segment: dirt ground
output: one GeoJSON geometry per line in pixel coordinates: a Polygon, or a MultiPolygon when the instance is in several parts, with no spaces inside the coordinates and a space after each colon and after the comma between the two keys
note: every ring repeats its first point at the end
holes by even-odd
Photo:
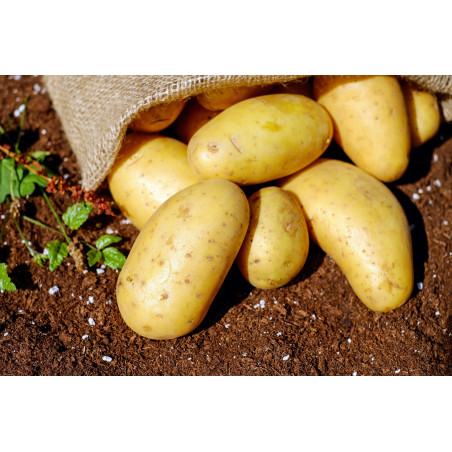
{"type": "MultiPolygon", "coordinates": [[[[390,186],[404,207],[412,230],[415,265],[415,289],[409,301],[391,313],[384,314],[371,312],[357,299],[337,265],[318,248],[312,245],[306,265],[295,281],[280,289],[264,291],[252,288],[233,267],[201,327],[188,336],[173,340],[155,341],[138,336],[124,324],[115,301],[116,270],[98,267],[84,274],[77,272],[71,259],[65,259],[63,266],[52,272],[33,263],[12,222],[8,223],[0,247],[0,262],[5,262],[18,291],[0,293],[0,375],[244,375],[248,376],[309,375],[451,375],[451,323],[452,142],[452,126],[444,123],[437,136],[430,142],[412,152],[410,166],[403,178],[390,186]]],[[[20,106],[28,94],[30,99],[25,119],[23,143],[32,148],[52,151],[50,164],[74,184],[80,177],[75,159],[40,76],[0,76],[0,123],[8,129],[8,114],[17,127],[20,106]]],[[[124,237],[118,248],[127,254],[138,232],[116,209],[117,215],[113,217],[103,215],[89,221],[81,233],[86,240],[93,241],[102,233],[114,233],[124,237]]],[[[38,248],[55,239],[54,233],[22,221],[22,225],[26,238],[38,248]]],[[[40,196],[30,196],[23,207],[27,214],[48,223],[53,221],[40,196]]],[[[69,195],[55,195],[53,199],[60,214],[71,202],[69,195]]],[[[105,184],[100,190],[101,195],[109,197],[105,184]]],[[[1,204],[2,223],[7,205],[1,204]]],[[[332,149],[335,156],[341,159],[340,151],[332,149]]]]}

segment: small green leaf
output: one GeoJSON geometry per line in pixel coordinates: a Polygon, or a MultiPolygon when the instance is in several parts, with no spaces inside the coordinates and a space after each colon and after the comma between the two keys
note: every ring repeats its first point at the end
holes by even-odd
{"type": "Polygon", "coordinates": [[[43,267],[43,261],[48,260],[49,258],[49,256],[41,253],[42,254],[36,254],[33,258],[34,262],[40,266],[43,267]]]}
{"type": "Polygon", "coordinates": [[[11,178],[13,175],[13,192],[15,196],[18,196],[17,190],[15,194],[14,191],[14,184],[15,164],[15,160],[11,158],[7,158],[0,160],[0,203],[4,202],[7,195],[11,195],[11,178]]]}
{"type": "Polygon", "coordinates": [[[0,124],[0,134],[6,134],[6,132],[2,126],[0,124]]]}
{"type": "Polygon", "coordinates": [[[102,254],[101,251],[95,250],[89,250],[87,253],[88,264],[90,267],[94,265],[102,258],[102,254]]]}
{"type": "Polygon", "coordinates": [[[33,159],[41,163],[50,153],[49,151],[41,150],[36,150],[26,154],[29,156],[33,159]]]}
{"type": "Polygon", "coordinates": [[[101,250],[107,246],[112,245],[110,244],[116,243],[122,240],[122,237],[106,234],[100,237],[96,242],[96,247],[100,250],[101,250]]]}
{"type": "Polygon", "coordinates": [[[5,291],[15,291],[16,287],[12,281],[7,273],[7,264],[5,263],[0,263],[0,290],[5,291]]]}
{"type": "Polygon", "coordinates": [[[84,201],[79,203],[69,206],[65,213],[61,216],[65,224],[72,229],[75,230],[79,229],[82,225],[88,218],[93,208],[92,203],[84,201]]]}
{"type": "Polygon", "coordinates": [[[102,255],[105,265],[113,269],[118,269],[122,268],[127,258],[117,249],[112,247],[108,247],[102,251],[102,255]]]}
{"type": "Polygon", "coordinates": [[[68,256],[67,245],[66,243],[57,240],[50,242],[45,246],[48,251],[49,263],[49,267],[52,272],[63,262],[64,258],[68,256]]]}

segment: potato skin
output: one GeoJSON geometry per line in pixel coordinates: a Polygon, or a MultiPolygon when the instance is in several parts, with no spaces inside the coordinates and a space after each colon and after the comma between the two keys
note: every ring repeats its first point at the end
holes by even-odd
{"type": "Polygon", "coordinates": [[[416,147],[420,146],[430,139],[434,137],[438,131],[441,123],[441,116],[439,106],[435,95],[431,93],[419,90],[404,81],[402,88],[407,109],[411,135],[412,146],[416,147]]]}
{"type": "Polygon", "coordinates": [[[375,311],[386,312],[399,307],[410,297],[413,288],[414,276],[411,237],[408,221],[402,207],[389,189],[381,182],[355,166],[344,162],[322,158],[296,174],[279,181],[280,187],[296,195],[300,201],[307,221],[310,236],[326,253],[332,257],[341,269],[358,297],[366,306],[375,311]]]}
{"type": "Polygon", "coordinates": [[[184,188],[200,181],[189,168],[187,156],[187,148],[185,144],[177,140],[155,134],[148,134],[134,133],[126,136],[120,151],[108,176],[108,181],[111,194],[123,214],[140,230],[144,227],[145,223],[160,205],[171,196],[184,188]]]}
{"type": "Polygon", "coordinates": [[[289,94],[271,94],[244,100],[223,111],[198,130],[188,144],[188,154],[190,167],[200,179],[224,178],[241,185],[249,185],[271,181],[295,172],[306,166],[320,156],[331,142],[333,130],[331,119],[326,111],[318,103],[301,95],[289,94]]]}
{"type": "Polygon", "coordinates": [[[184,109],[175,122],[173,128],[180,140],[187,144],[200,127],[204,125],[219,113],[218,111],[210,111],[201,106],[195,98],[189,100],[184,109]]]}
{"type": "Polygon", "coordinates": [[[249,98],[266,94],[273,88],[270,86],[255,86],[251,87],[242,86],[236,87],[213,90],[198,95],[196,98],[200,105],[204,108],[210,111],[222,111],[239,102],[249,98]]]}
{"type": "Polygon", "coordinates": [[[158,105],[140,113],[128,126],[130,130],[137,132],[153,133],[158,132],[170,126],[174,122],[181,112],[187,100],[182,100],[164,104],[158,105]]]}
{"type": "Polygon", "coordinates": [[[201,182],[184,189],[165,202],[150,219],[138,236],[120,273],[117,284],[117,301],[120,312],[127,325],[138,334],[153,339],[165,339],[183,336],[194,330],[202,321],[236,257],[244,238],[249,222],[249,206],[246,196],[238,186],[226,180],[216,179],[201,182]]]}
{"type": "Polygon", "coordinates": [[[250,196],[249,200],[250,208],[250,223],[244,241],[237,257],[238,267],[244,277],[255,287],[265,289],[278,288],[290,282],[302,269],[306,261],[309,248],[309,236],[304,215],[298,202],[294,196],[278,187],[269,186],[259,190],[250,196]]]}
{"type": "Polygon", "coordinates": [[[400,85],[396,77],[392,76],[316,76],[313,83],[314,97],[331,115],[334,125],[334,138],[344,151],[357,166],[382,181],[389,182],[396,180],[401,177],[408,167],[411,147],[408,119],[405,103],[400,85]]]}

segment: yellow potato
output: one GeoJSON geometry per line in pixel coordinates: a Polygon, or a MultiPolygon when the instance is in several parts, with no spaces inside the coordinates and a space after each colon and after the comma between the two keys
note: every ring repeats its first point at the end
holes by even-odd
{"type": "Polygon", "coordinates": [[[296,94],[302,95],[308,97],[312,99],[313,97],[312,85],[310,80],[306,79],[301,79],[288,82],[281,84],[275,85],[271,92],[273,94],[279,93],[296,94]]]}
{"type": "Polygon", "coordinates": [[[128,218],[138,229],[142,229],[149,218],[162,203],[177,192],[200,181],[189,168],[187,156],[187,145],[177,140],[155,134],[134,133],[126,136],[118,155],[108,177],[108,181],[111,194],[124,216],[128,218]]]}
{"type": "Polygon", "coordinates": [[[244,86],[240,87],[237,87],[214,90],[200,94],[196,98],[202,107],[211,111],[221,111],[241,101],[249,98],[266,94],[271,90],[271,86],[257,86],[249,87],[244,86]]]}
{"type": "Polygon", "coordinates": [[[408,119],[405,103],[400,85],[397,79],[392,76],[315,76],[313,86],[315,99],[328,110],[333,120],[334,126],[334,138],[344,151],[357,166],[384,182],[391,182],[401,177],[406,170],[409,162],[409,155],[411,147],[408,119]]]}
{"type": "Polygon", "coordinates": [[[439,106],[435,95],[431,93],[419,90],[415,88],[407,83],[402,83],[402,88],[408,113],[411,135],[411,139],[413,147],[417,147],[423,144],[430,139],[433,138],[438,131],[441,123],[441,118],[439,106]]]}
{"type": "Polygon", "coordinates": [[[117,301],[120,312],[127,325],[138,334],[153,339],[165,339],[179,337],[190,333],[201,323],[235,259],[245,236],[249,221],[249,206],[246,196],[238,186],[226,180],[217,179],[200,182],[181,191],[165,202],[153,215],[138,236],[120,273],[117,284],[117,301]]]}
{"type": "Polygon", "coordinates": [[[305,218],[298,202],[295,197],[278,187],[269,186],[256,191],[249,199],[250,209],[250,224],[242,246],[237,257],[238,268],[246,279],[254,286],[263,289],[269,289],[281,287],[294,279],[304,266],[309,251],[309,237],[305,218]]]}
{"type": "Polygon", "coordinates": [[[365,305],[375,311],[385,312],[396,308],[404,303],[412,293],[414,276],[411,237],[409,226],[405,213],[394,195],[384,184],[355,166],[341,161],[322,158],[299,172],[280,181],[279,186],[297,196],[303,208],[311,237],[340,267],[356,294],[365,305]]]}
{"type": "Polygon", "coordinates": [[[209,121],[219,113],[218,111],[210,111],[201,106],[196,99],[191,99],[186,105],[184,109],[175,122],[173,126],[174,130],[179,138],[185,143],[188,143],[196,131],[202,126],[209,121]]]}
{"type": "Polygon", "coordinates": [[[133,131],[140,132],[153,133],[161,131],[170,126],[174,122],[181,112],[187,100],[183,100],[164,104],[163,104],[152,107],[146,111],[144,111],[129,124],[129,129],[133,131]]]}
{"type": "Polygon", "coordinates": [[[323,107],[311,99],[300,95],[288,94],[271,94],[245,100],[223,111],[198,130],[188,144],[188,156],[191,169],[200,179],[219,178],[227,179],[242,185],[257,184],[273,180],[295,172],[306,166],[320,156],[331,142],[333,130],[331,119],[323,107]]]}

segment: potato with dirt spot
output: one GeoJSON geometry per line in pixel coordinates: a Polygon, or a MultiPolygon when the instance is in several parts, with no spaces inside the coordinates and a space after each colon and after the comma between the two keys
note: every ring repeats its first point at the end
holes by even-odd
{"type": "Polygon", "coordinates": [[[137,132],[153,133],[161,131],[170,126],[177,118],[185,106],[186,100],[182,100],[169,103],[156,105],[138,114],[138,116],[134,118],[128,126],[130,130],[137,132]]]}
{"type": "Polygon", "coordinates": [[[334,139],[357,166],[382,181],[387,182],[395,181],[403,175],[408,166],[411,147],[409,123],[404,99],[401,87],[396,77],[392,76],[316,76],[313,83],[314,97],[331,115],[334,125],[334,139]]]}
{"type": "Polygon", "coordinates": [[[188,165],[187,152],[187,146],[178,140],[156,134],[149,134],[133,133],[126,136],[119,153],[108,176],[109,189],[116,203],[125,217],[129,219],[140,231],[146,222],[159,206],[170,197],[181,190],[200,181],[193,173],[188,165]]]}
{"type": "Polygon", "coordinates": [[[333,128],[331,120],[324,108],[311,99],[300,95],[290,94],[271,94],[245,100],[236,104],[220,113],[197,131],[188,144],[188,155],[190,167],[200,179],[221,178],[227,179],[241,185],[250,185],[271,181],[298,171],[316,159],[326,150],[332,139],[333,128]]]}
{"type": "Polygon", "coordinates": [[[400,306],[410,297],[413,288],[414,276],[411,235],[405,212],[394,195],[384,184],[354,165],[340,161],[322,158],[299,172],[280,181],[278,186],[296,195],[302,206],[308,226],[310,236],[340,267],[357,296],[366,306],[375,311],[387,312],[400,306]]]}
{"type": "Polygon", "coordinates": [[[416,147],[420,146],[435,136],[439,129],[441,122],[441,115],[437,99],[434,94],[424,91],[418,89],[404,81],[402,88],[407,108],[409,122],[410,126],[412,146],[416,147]]]}
{"type": "Polygon", "coordinates": [[[307,258],[309,247],[309,237],[305,218],[297,199],[289,193],[278,187],[269,186],[261,189],[249,197],[250,211],[250,222],[248,230],[237,258],[238,267],[242,274],[253,286],[263,289],[269,289],[281,287],[296,277],[303,267],[307,258]]]}
{"type": "Polygon", "coordinates": [[[117,301],[120,312],[127,325],[138,334],[153,339],[168,339],[182,336],[191,332],[201,323],[235,259],[245,236],[249,222],[249,206],[246,196],[237,185],[223,179],[214,179],[195,184],[179,192],[168,200],[154,213],[138,236],[120,273],[117,284],[117,301]]]}

